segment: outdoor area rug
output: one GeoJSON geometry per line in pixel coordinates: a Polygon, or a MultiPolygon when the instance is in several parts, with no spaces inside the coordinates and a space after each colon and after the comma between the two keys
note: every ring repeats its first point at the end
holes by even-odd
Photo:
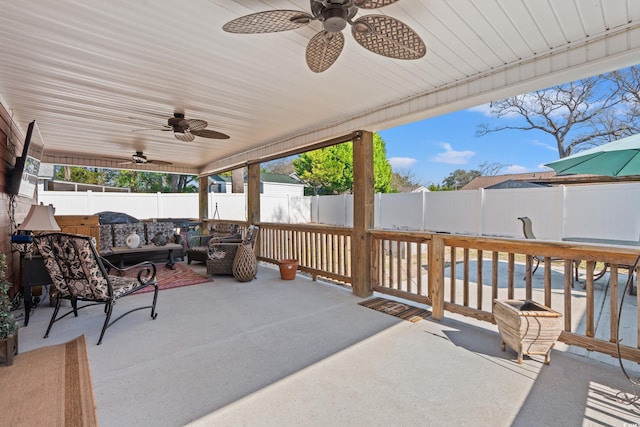
{"type": "MultiPolygon", "coordinates": [[[[177,269],[171,270],[163,263],[156,264],[156,278],[159,290],[162,290],[198,284],[213,280],[195,272],[188,267],[178,263],[174,264],[177,269]]],[[[136,277],[139,270],[138,268],[133,268],[125,273],[127,277],[136,277]]],[[[147,287],[136,293],[153,292],[153,287],[147,287]]]]}
{"type": "Polygon", "coordinates": [[[358,304],[371,309],[395,316],[413,323],[420,321],[431,315],[431,311],[406,304],[396,301],[380,297],[376,297],[358,303],[358,304]]]}
{"type": "Polygon", "coordinates": [[[97,417],[85,336],[81,336],[66,343],[40,348],[16,355],[12,366],[0,368],[0,388],[3,392],[0,401],[0,424],[8,426],[97,426],[97,417]]]}

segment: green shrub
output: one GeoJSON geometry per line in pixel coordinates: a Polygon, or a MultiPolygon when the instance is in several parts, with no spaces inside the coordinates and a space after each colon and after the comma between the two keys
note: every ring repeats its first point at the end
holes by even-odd
{"type": "Polygon", "coordinates": [[[6,338],[6,337],[15,333],[18,327],[17,323],[15,320],[11,311],[11,306],[8,294],[11,284],[6,278],[6,256],[4,253],[0,253],[0,339],[6,338]]]}

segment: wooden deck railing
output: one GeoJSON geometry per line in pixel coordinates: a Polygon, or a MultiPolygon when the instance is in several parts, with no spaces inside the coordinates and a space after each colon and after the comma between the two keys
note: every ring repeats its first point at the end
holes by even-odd
{"type": "Polygon", "coordinates": [[[313,278],[322,277],[346,284],[351,284],[351,267],[350,262],[352,229],[343,227],[298,225],[290,225],[261,223],[258,241],[258,258],[263,261],[275,263],[283,259],[297,259],[299,263],[299,269],[312,275],[313,278]]]}
{"type": "MultiPolygon", "coordinates": [[[[640,363],[640,326],[639,297],[628,295],[623,313],[619,313],[619,303],[626,280],[618,280],[618,273],[626,274],[640,253],[640,248],[583,244],[568,242],[540,241],[412,232],[372,230],[370,234],[372,241],[372,290],[431,305],[435,320],[443,317],[445,311],[460,314],[493,323],[492,304],[494,298],[517,299],[532,299],[563,313],[564,329],[559,341],[616,357],[616,341],[620,339],[621,356],[640,363]],[[533,275],[533,255],[546,259],[533,275]],[[605,264],[610,267],[609,274],[598,281],[594,279],[605,264]],[[625,326],[618,337],[618,318],[622,314],[625,326]],[[575,282],[574,267],[580,265],[580,282],[575,282]]],[[[298,258],[303,272],[350,284],[350,266],[351,228],[308,225],[286,225],[261,223],[259,246],[259,259],[275,263],[282,258],[298,258]]]]}

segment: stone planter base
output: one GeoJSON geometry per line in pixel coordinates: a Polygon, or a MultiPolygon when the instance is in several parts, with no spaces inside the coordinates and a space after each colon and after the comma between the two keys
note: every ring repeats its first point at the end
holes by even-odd
{"type": "Polygon", "coordinates": [[[17,329],[15,335],[10,335],[5,339],[0,339],[0,366],[11,366],[13,363],[14,356],[18,354],[18,332],[17,329]]]}
{"type": "Polygon", "coordinates": [[[507,345],[518,353],[518,363],[522,365],[523,355],[545,355],[545,364],[550,364],[550,352],[562,330],[561,314],[549,308],[531,300],[503,300],[495,299],[493,303],[493,314],[502,339],[502,350],[505,351],[507,345]]]}

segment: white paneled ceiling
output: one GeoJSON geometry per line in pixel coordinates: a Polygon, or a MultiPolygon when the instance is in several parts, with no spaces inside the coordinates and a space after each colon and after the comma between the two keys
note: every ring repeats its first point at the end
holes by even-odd
{"type": "Polygon", "coordinates": [[[344,30],[345,48],[335,64],[322,74],[309,71],[305,61],[306,44],[322,27],[316,20],[301,29],[267,34],[233,34],[222,31],[224,23],[247,14],[276,9],[310,10],[309,0],[221,0],[45,1],[23,2],[2,0],[0,19],[0,99],[23,130],[35,119],[44,138],[46,160],[55,163],[114,166],[140,149],[151,159],[172,162],[173,166],[153,168],[181,172],[208,173],[302,147],[360,129],[375,131],[555,84],[640,63],[640,0],[402,0],[375,10],[360,9],[357,14],[380,14],[397,18],[415,30],[428,46],[425,57],[413,61],[391,59],[369,52],[354,41],[349,28],[344,30]],[[170,132],[133,132],[140,128],[161,127],[175,111],[184,111],[187,118],[206,120],[210,129],[230,135],[228,140],[197,138],[192,142],[177,141],[170,132]]]}

